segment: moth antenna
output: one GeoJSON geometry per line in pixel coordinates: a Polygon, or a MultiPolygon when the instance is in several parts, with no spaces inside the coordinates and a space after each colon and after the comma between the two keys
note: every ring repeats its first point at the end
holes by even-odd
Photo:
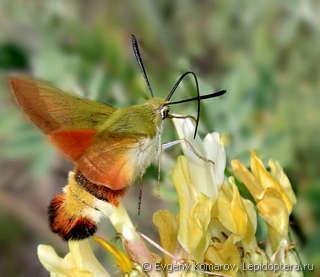
{"type": "Polygon", "coordinates": [[[184,73],[180,76],[180,77],[175,83],[171,90],[166,98],[167,101],[171,101],[170,100],[178,87],[185,77],[189,75],[192,75],[194,79],[196,86],[197,97],[196,100],[198,101],[197,104],[197,113],[195,129],[194,134],[194,138],[195,138],[197,133],[200,117],[200,103],[201,98],[199,89],[199,85],[198,80],[196,74],[192,71],[188,71],[184,73]]]}
{"type": "MultiPolygon", "coordinates": [[[[205,95],[201,95],[200,98],[200,100],[208,99],[217,97],[221,96],[227,92],[226,90],[219,90],[205,95]]],[[[198,97],[194,97],[192,98],[186,99],[175,101],[170,101],[163,104],[163,106],[184,103],[193,101],[198,100],[198,97]]],[[[170,115],[167,117],[170,118],[170,115]]],[[[194,120],[196,120],[195,118],[194,120]]]]}
{"type": "Polygon", "coordinates": [[[149,91],[151,95],[151,97],[154,97],[153,91],[151,86],[146,72],[145,67],[143,63],[141,55],[139,50],[139,46],[136,38],[134,34],[131,34],[131,40],[132,46],[134,53],[135,56],[140,68],[149,91]]]}

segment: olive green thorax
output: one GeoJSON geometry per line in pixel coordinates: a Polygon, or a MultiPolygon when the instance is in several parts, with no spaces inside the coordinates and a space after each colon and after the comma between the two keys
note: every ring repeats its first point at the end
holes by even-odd
{"type": "Polygon", "coordinates": [[[108,132],[112,132],[135,135],[140,135],[149,137],[153,137],[155,136],[162,121],[161,116],[161,109],[162,105],[166,102],[166,100],[158,97],[154,97],[144,103],[139,105],[135,105],[124,108],[120,108],[116,110],[104,124],[100,127],[100,131],[108,130],[108,132]]]}

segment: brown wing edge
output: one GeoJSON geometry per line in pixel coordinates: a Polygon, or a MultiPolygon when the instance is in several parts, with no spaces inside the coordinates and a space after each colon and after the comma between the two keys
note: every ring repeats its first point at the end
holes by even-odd
{"type": "Polygon", "coordinates": [[[18,77],[10,77],[10,83],[12,88],[13,94],[18,105],[22,108],[25,113],[34,124],[41,129],[47,134],[59,127],[59,123],[55,121],[53,117],[50,116],[50,114],[46,114],[46,119],[41,111],[42,106],[43,108],[43,103],[41,103],[41,99],[39,96],[39,90],[37,86],[33,80],[23,76],[18,77]],[[37,98],[38,102],[36,104],[34,100],[37,98]]]}

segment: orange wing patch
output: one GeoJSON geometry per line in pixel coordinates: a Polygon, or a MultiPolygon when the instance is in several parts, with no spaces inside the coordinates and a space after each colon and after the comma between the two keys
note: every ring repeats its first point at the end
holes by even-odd
{"type": "Polygon", "coordinates": [[[88,180],[95,184],[106,186],[113,190],[120,190],[130,185],[134,178],[135,172],[135,150],[138,146],[138,138],[110,136],[92,145],[86,152],[77,162],[77,167],[88,180]]]}
{"type": "Polygon", "coordinates": [[[64,130],[52,132],[49,136],[50,140],[59,148],[70,158],[75,161],[80,158],[89,147],[93,144],[95,135],[97,130],[91,129],[79,129],[77,130],[64,130]]]}

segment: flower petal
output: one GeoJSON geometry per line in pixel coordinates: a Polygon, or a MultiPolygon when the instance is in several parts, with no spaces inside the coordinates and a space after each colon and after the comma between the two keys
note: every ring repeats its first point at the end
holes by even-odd
{"type": "Polygon", "coordinates": [[[192,254],[196,261],[202,261],[204,253],[207,248],[209,244],[210,238],[208,230],[209,225],[211,218],[211,211],[213,204],[212,200],[203,194],[200,194],[196,200],[190,211],[189,215],[186,217],[179,217],[179,226],[178,239],[180,243],[189,254],[192,254]]]}
{"type": "Polygon", "coordinates": [[[39,246],[38,244],[37,252],[38,258],[42,265],[51,273],[61,274],[63,276],[71,276],[73,267],[67,261],[62,258],[58,256],[56,252],[52,246],[40,244],[39,246]]]}
{"type": "Polygon", "coordinates": [[[208,134],[202,142],[198,134],[195,139],[193,138],[195,125],[194,122],[189,119],[173,119],[174,124],[180,139],[186,139],[191,144],[194,151],[192,151],[191,147],[183,143],[182,146],[183,152],[189,162],[189,166],[191,179],[194,186],[197,191],[202,193],[215,200],[219,189],[223,182],[224,178],[224,173],[226,162],[226,157],[224,148],[221,142],[219,134],[217,133],[208,134]],[[200,157],[193,152],[195,151],[206,159],[213,161],[214,165],[199,158],[200,157]]]}
{"type": "Polygon", "coordinates": [[[192,183],[189,171],[188,162],[185,156],[179,156],[172,174],[173,183],[175,186],[176,190],[178,194],[178,198],[180,209],[180,214],[185,212],[188,217],[188,213],[196,197],[197,193],[192,183]]]}
{"type": "Polygon", "coordinates": [[[244,204],[243,205],[242,199],[238,190],[235,184],[233,182],[232,186],[233,192],[233,197],[231,203],[231,210],[232,214],[235,224],[236,230],[235,234],[237,234],[241,236],[242,237],[246,234],[247,230],[248,217],[247,216],[244,204]]]}
{"type": "Polygon", "coordinates": [[[211,210],[213,205],[213,201],[202,193],[198,193],[194,188],[189,173],[188,162],[184,156],[179,156],[172,175],[174,184],[177,190],[180,210],[179,215],[179,223],[178,240],[184,249],[196,259],[201,261],[205,250],[209,243],[209,239],[207,230],[211,219],[211,210]]]}
{"type": "MultiPolygon", "coordinates": [[[[179,139],[185,139],[189,141],[191,143],[195,150],[197,150],[200,154],[204,155],[204,153],[201,140],[198,134],[194,139],[194,135],[195,125],[191,119],[173,119],[173,122],[178,135],[179,139]]],[[[183,153],[188,159],[190,161],[201,164],[202,162],[186,144],[182,144],[183,153]]]]}
{"type": "MultiPolygon", "coordinates": [[[[192,182],[195,189],[199,192],[201,192],[209,196],[217,196],[217,189],[212,183],[212,177],[213,173],[211,173],[213,165],[209,164],[202,160],[191,150],[189,146],[184,143],[181,144],[184,155],[188,161],[188,166],[190,170],[190,178],[192,182]],[[198,181],[201,180],[201,182],[198,181]]],[[[185,139],[191,144],[193,149],[198,153],[204,157],[206,157],[200,137],[197,135],[195,139],[193,137],[194,127],[195,129],[194,123],[189,119],[173,119],[174,124],[180,139],[185,139]]]]}
{"type": "MultiPolygon", "coordinates": [[[[292,188],[291,184],[287,176],[280,165],[277,161],[270,160],[268,164],[269,164],[271,171],[272,176],[278,180],[278,181],[284,189],[293,207],[294,204],[295,206],[296,201],[296,197],[292,189],[292,188]]],[[[289,210],[289,213],[291,213],[291,210],[289,210]]]]}
{"type": "Polygon", "coordinates": [[[109,217],[110,220],[117,232],[122,234],[126,240],[130,241],[133,240],[140,240],[140,238],[136,231],[134,226],[124,206],[120,203],[114,210],[112,214],[109,217]]]}
{"type": "Polygon", "coordinates": [[[244,237],[247,231],[248,218],[245,207],[239,192],[235,184],[234,183],[233,178],[229,178],[229,182],[225,182],[222,187],[222,189],[219,194],[217,201],[218,205],[218,218],[222,225],[230,231],[235,234],[241,236],[239,237],[244,237]]]}
{"type": "Polygon", "coordinates": [[[257,201],[262,198],[263,193],[263,189],[259,184],[254,176],[240,161],[236,160],[231,160],[231,164],[235,177],[239,179],[247,188],[255,200],[257,201]]]}
{"type": "MultiPolygon", "coordinates": [[[[279,194],[276,190],[268,188],[265,193],[263,199],[257,203],[257,206],[259,213],[272,230],[269,230],[269,236],[271,240],[276,241],[282,238],[286,238],[288,234],[289,215],[284,202],[279,194]],[[274,230],[274,232],[271,231],[274,230]]],[[[272,244],[276,247],[276,242],[272,244]]]]}
{"type": "Polygon", "coordinates": [[[235,244],[237,240],[232,234],[226,241],[222,242],[217,242],[210,245],[205,255],[205,261],[208,261],[213,264],[224,264],[235,265],[237,266],[233,269],[227,272],[223,272],[223,273],[228,275],[229,276],[238,276],[237,273],[240,267],[240,263],[241,259],[240,253],[236,245],[235,244]]]}
{"type": "Polygon", "coordinates": [[[289,214],[290,214],[292,210],[293,204],[288,197],[287,193],[286,192],[279,182],[266,170],[262,162],[257,156],[255,152],[252,152],[251,157],[251,168],[254,174],[259,181],[260,185],[265,189],[270,188],[272,188],[277,191],[280,195],[280,196],[286,205],[289,214]]]}
{"type": "Polygon", "coordinates": [[[113,245],[107,241],[102,238],[98,236],[94,236],[93,239],[105,250],[113,256],[116,261],[116,262],[122,273],[130,273],[133,269],[133,264],[126,253],[125,254],[122,250],[118,249],[113,245]]]}
{"type": "Polygon", "coordinates": [[[212,176],[214,184],[220,188],[224,180],[224,173],[226,165],[226,155],[224,147],[220,138],[220,137],[219,133],[215,132],[214,132],[210,134],[207,134],[203,141],[203,144],[207,159],[214,161],[215,165],[214,166],[213,165],[214,169],[212,176]]]}
{"type": "Polygon", "coordinates": [[[246,234],[243,240],[243,242],[248,244],[257,242],[256,241],[255,238],[255,235],[257,227],[257,216],[256,211],[254,207],[254,205],[250,200],[244,199],[243,198],[243,202],[245,206],[246,212],[248,217],[247,230],[246,234]]]}
{"type": "MultiPolygon", "coordinates": [[[[173,253],[175,249],[176,245],[178,228],[175,216],[168,211],[166,210],[159,210],[153,214],[153,222],[157,228],[160,237],[160,241],[163,248],[167,250],[168,252],[173,253]]],[[[169,264],[171,260],[170,256],[165,255],[164,259],[166,264],[169,264]]]]}
{"type": "Polygon", "coordinates": [[[88,239],[84,239],[84,240],[75,241],[69,240],[68,243],[71,255],[77,267],[86,270],[90,272],[95,276],[109,276],[108,272],[106,271],[97,259],[94,254],[90,246],[88,239]]]}
{"type": "Polygon", "coordinates": [[[227,229],[232,232],[235,230],[235,225],[230,207],[231,200],[232,196],[232,190],[228,189],[227,190],[227,185],[223,184],[222,189],[219,193],[216,203],[218,218],[218,219],[223,226],[227,229]]]}

